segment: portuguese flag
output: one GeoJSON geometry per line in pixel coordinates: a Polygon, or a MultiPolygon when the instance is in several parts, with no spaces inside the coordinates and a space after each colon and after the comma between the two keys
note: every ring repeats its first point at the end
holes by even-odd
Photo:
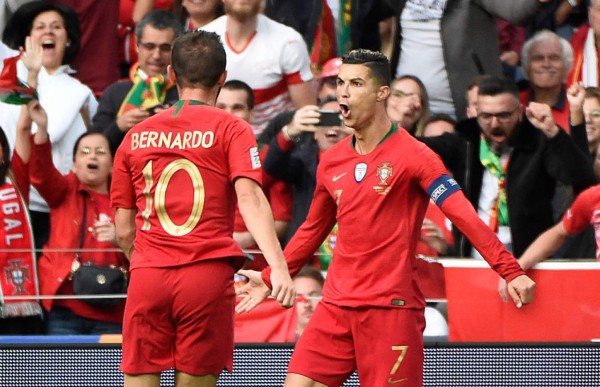
{"type": "Polygon", "coordinates": [[[3,60],[3,67],[0,76],[0,102],[17,105],[27,104],[32,99],[37,99],[37,94],[36,90],[17,78],[17,62],[20,58],[20,54],[18,56],[7,58],[3,60]]]}

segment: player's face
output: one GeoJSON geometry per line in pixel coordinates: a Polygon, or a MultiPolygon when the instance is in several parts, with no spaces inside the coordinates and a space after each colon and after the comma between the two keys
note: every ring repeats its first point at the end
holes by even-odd
{"type": "Polygon", "coordinates": [[[170,28],[162,30],[157,29],[147,24],[143,30],[142,35],[137,47],[138,55],[138,61],[141,69],[149,76],[154,76],[166,74],[167,68],[171,61],[171,47],[175,37],[175,32],[170,28]]]}
{"type": "Polygon", "coordinates": [[[375,79],[373,79],[367,66],[358,64],[343,64],[338,75],[337,82],[336,96],[344,119],[344,125],[357,131],[367,127],[371,124],[375,114],[378,95],[380,88],[375,79]]]}
{"type": "Polygon", "coordinates": [[[557,88],[561,86],[566,79],[567,69],[563,59],[562,47],[559,41],[552,39],[553,40],[541,41],[533,44],[530,53],[530,64],[528,72],[531,84],[540,88],[557,88]]]}
{"type": "MultiPolygon", "coordinates": [[[[316,129],[314,137],[321,151],[325,151],[352,133],[352,130],[344,127],[345,126],[316,126],[316,129]]],[[[339,104],[335,100],[322,105],[320,109],[322,110],[335,111],[340,111],[339,104]]]]}
{"type": "Polygon", "coordinates": [[[229,16],[241,21],[245,21],[249,19],[253,18],[259,13],[261,6],[261,0],[223,0],[224,7],[225,13],[229,16]]]}
{"type": "Polygon", "coordinates": [[[63,17],[57,11],[47,11],[39,14],[33,21],[30,35],[35,45],[41,45],[43,50],[42,63],[45,68],[51,73],[63,64],[62,63],[68,42],[68,37],[63,17]]]}
{"type": "Polygon", "coordinates": [[[296,303],[297,315],[297,321],[299,330],[303,330],[310,319],[319,301],[320,300],[314,298],[320,298],[322,294],[322,288],[319,282],[312,278],[306,277],[298,277],[294,279],[294,284],[298,298],[296,303]]]}
{"type": "Polygon", "coordinates": [[[514,130],[521,120],[522,112],[518,99],[508,93],[505,93],[493,96],[478,95],[478,122],[482,130],[483,134],[491,148],[495,153],[499,154],[506,148],[508,141],[514,130]]]}
{"type": "Polygon", "coordinates": [[[596,98],[584,98],[583,111],[585,118],[586,126],[586,130],[589,146],[595,148],[600,144],[600,101],[596,98]]]}
{"type": "Polygon", "coordinates": [[[77,148],[72,170],[83,185],[95,191],[104,193],[108,193],[108,180],[112,170],[113,162],[109,144],[105,137],[99,134],[91,134],[81,139],[77,148]]]}
{"type": "Polygon", "coordinates": [[[226,111],[231,114],[248,122],[251,119],[252,113],[247,104],[248,98],[246,91],[242,90],[234,90],[222,88],[217,98],[216,107],[226,111]]]}

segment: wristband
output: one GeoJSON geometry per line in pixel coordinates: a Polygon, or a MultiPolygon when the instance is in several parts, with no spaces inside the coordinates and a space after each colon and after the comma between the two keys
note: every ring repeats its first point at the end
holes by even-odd
{"type": "Polygon", "coordinates": [[[286,140],[291,141],[296,143],[299,142],[300,138],[300,136],[297,136],[293,138],[290,136],[288,131],[289,129],[288,125],[285,125],[281,130],[283,135],[286,140]]]}

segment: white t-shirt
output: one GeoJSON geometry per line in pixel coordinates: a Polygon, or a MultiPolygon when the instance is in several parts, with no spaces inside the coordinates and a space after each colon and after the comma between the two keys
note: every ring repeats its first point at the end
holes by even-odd
{"type": "Polygon", "coordinates": [[[446,7],[447,0],[407,0],[400,19],[400,24],[402,35],[400,59],[396,71],[397,75],[413,75],[418,77],[424,84],[429,95],[431,112],[444,113],[455,116],[455,109],[452,97],[444,58],[440,28],[442,15],[446,7]]]}
{"type": "Polygon", "coordinates": [[[246,83],[255,91],[255,101],[254,118],[251,123],[254,129],[255,135],[260,134],[269,121],[276,115],[281,112],[294,109],[288,90],[288,85],[298,84],[312,80],[313,76],[310,67],[310,60],[307,47],[301,35],[292,28],[272,20],[263,15],[257,15],[258,20],[256,34],[241,51],[235,51],[230,45],[226,36],[227,14],[202,27],[203,30],[215,32],[221,37],[227,56],[227,80],[240,80],[246,83]]]}

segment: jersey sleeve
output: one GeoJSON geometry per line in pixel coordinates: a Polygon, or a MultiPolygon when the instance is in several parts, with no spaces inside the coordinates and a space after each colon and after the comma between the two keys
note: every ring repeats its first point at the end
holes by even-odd
{"type": "Polygon", "coordinates": [[[444,213],[452,222],[471,242],[473,246],[477,249],[492,268],[503,278],[508,282],[517,277],[525,273],[516,260],[506,249],[498,239],[494,232],[481,220],[468,200],[461,191],[458,191],[450,196],[442,203],[440,208],[444,213]]]}
{"type": "Polygon", "coordinates": [[[132,209],[136,207],[135,194],[131,173],[127,162],[126,149],[130,149],[130,143],[129,136],[127,136],[117,151],[114,159],[113,168],[110,197],[111,197],[111,206],[114,208],[123,208],[132,209]]]}
{"type": "MultiPolygon", "coordinates": [[[[306,219],[288,243],[284,251],[289,270],[291,277],[295,276],[314,254],[332,229],[336,222],[336,216],[337,206],[334,199],[330,194],[322,183],[323,177],[322,162],[317,169],[317,183],[311,205],[306,219]]],[[[262,279],[269,288],[272,288],[270,280],[271,268],[268,267],[262,270],[262,279]]]]}
{"type": "Polygon", "coordinates": [[[564,215],[562,219],[563,225],[566,231],[570,234],[575,234],[582,231],[591,223],[591,219],[593,207],[591,190],[586,190],[579,195],[564,215]]]}
{"type": "Polygon", "coordinates": [[[310,59],[307,46],[300,34],[290,28],[290,33],[287,41],[283,48],[280,58],[283,73],[287,84],[299,84],[313,79],[313,75],[310,66],[310,59]]]}
{"type": "Polygon", "coordinates": [[[230,169],[230,180],[233,181],[239,177],[245,177],[254,180],[262,185],[262,172],[260,158],[257,143],[251,127],[246,123],[241,120],[229,121],[229,131],[230,135],[228,142],[226,153],[230,169]]]}

